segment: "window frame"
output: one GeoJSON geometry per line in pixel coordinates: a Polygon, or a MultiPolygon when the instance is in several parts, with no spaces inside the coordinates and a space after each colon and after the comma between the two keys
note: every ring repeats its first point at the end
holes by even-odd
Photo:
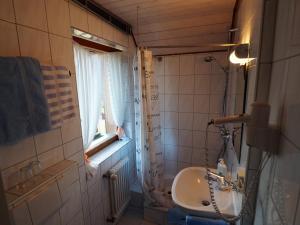
{"type": "Polygon", "coordinates": [[[85,154],[88,158],[96,154],[111,144],[119,140],[119,138],[117,134],[111,133],[112,134],[108,134],[102,138],[104,139],[98,142],[100,143],[98,143],[91,147],[85,150],[85,154]]]}

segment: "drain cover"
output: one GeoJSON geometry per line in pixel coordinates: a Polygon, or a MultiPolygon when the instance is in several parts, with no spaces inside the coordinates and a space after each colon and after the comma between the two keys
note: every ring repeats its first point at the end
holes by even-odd
{"type": "Polygon", "coordinates": [[[209,206],[210,204],[210,202],[206,200],[203,200],[202,203],[203,206],[209,206]]]}

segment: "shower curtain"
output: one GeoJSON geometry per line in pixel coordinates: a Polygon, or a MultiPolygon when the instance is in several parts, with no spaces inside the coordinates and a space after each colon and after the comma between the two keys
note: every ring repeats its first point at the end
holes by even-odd
{"type": "Polygon", "coordinates": [[[161,136],[160,117],[159,102],[158,85],[153,73],[152,64],[152,52],[145,49],[139,49],[134,64],[135,101],[136,150],[136,163],[138,179],[142,186],[145,198],[145,204],[153,206],[166,206],[166,201],[164,195],[164,183],[163,152],[161,146],[161,136]]]}

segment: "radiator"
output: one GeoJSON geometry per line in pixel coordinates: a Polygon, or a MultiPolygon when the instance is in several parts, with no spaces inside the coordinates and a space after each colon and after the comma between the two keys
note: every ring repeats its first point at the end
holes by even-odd
{"type": "Polygon", "coordinates": [[[107,221],[114,223],[120,216],[127,206],[130,200],[130,193],[129,176],[130,178],[129,169],[129,158],[127,157],[123,159],[122,159],[107,172],[107,177],[109,180],[110,203],[111,213],[111,218],[107,218],[107,221]]]}

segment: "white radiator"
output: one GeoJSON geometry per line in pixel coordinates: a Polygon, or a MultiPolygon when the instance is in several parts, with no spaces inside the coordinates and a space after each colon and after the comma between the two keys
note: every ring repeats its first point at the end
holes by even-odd
{"type": "Polygon", "coordinates": [[[120,216],[124,210],[127,206],[130,200],[130,193],[129,176],[130,178],[129,169],[129,158],[127,157],[120,161],[107,172],[107,177],[109,180],[110,203],[111,209],[111,218],[107,218],[107,221],[114,223],[120,216]]]}

